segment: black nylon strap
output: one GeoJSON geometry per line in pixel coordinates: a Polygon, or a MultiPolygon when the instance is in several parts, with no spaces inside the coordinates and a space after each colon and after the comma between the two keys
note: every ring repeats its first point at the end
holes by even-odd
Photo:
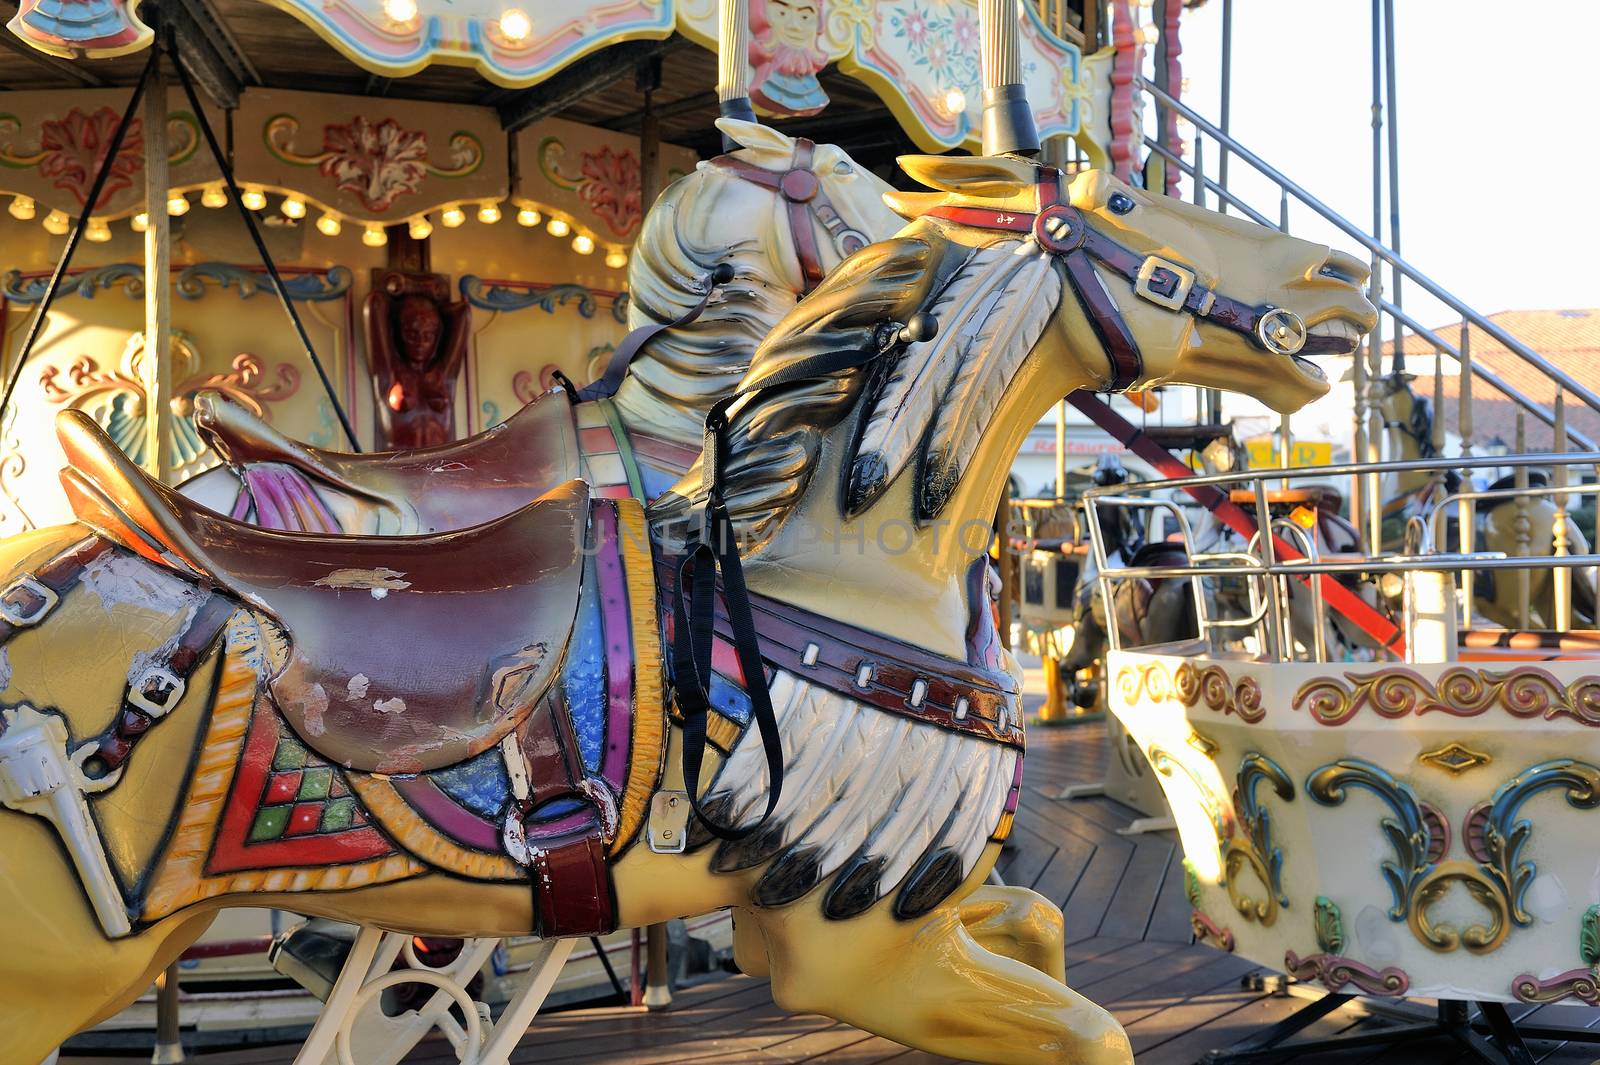
{"type": "Polygon", "coordinates": [[[895,322],[879,328],[870,347],[825,352],[796,362],[718,401],[707,414],[705,428],[701,490],[690,508],[690,530],[699,537],[680,562],[673,597],[673,679],[684,727],[682,764],[685,790],[694,813],[712,834],[729,841],[744,838],[760,828],[774,813],[781,794],[784,772],[782,744],[766,681],[765,668],[742,569],[735,527],[722,495],[727,443],[728,411],[738,399],[769,389],[859,368],[896,348],[901,327],[895,322]],[[760,734],[769,775],[766,809],[759,819],[742,828],[721,825],[708,817],[699,797],[699,781],[706,746],[717,577],[719,572],[736,654],[752,706],[752,718],[760,734]]]}
{"type": "Polygon", "coordinates": [[[576,392],[576,401],[584,401],[614,397],[631,363],[644,346],[666,331],[687,326],[699,318],[720,286],[732,280],[734,272],[730,264],[720,263],[704,278],[705,292],[699,302],[671,321],[646,325],[630,331],[614,351],[601,378],[576,392]]]}

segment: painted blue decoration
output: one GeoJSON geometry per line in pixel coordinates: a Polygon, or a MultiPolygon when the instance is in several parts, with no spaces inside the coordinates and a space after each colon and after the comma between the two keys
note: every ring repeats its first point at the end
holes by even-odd
{"type": "MultiPolygon", "coordinates": [[[[261,268],[248,268],[221,262],[209,262],[192,265],[179,272],[174,282],[174,289],[180,297],[189,300],[201,299],[206,293],[208,284],[221,289],[236,288],[240,299],[248,299],[260,293],[273,293],[270,277],[261,268]]],[[[340,298],[349,290],[354,276],[347,267],[335,266],[323,273],[315,272],[285,276],[282,280],[290,299],[303,302],[321,302],[340,298]]]]}
{"type": "Polygon", "coordinates": [[[710,685],[709,700],[713,709],[742,726],[749,724],[751,711],[751,703],[748,695],[738,686],[718,673],[713,672],[710,685]]]}
{"type": "MultiPolygon", "coordinates": [[[[65,276],[58,288],[58,298],[75,293],[86,299],[92,299],[99,292],[121,286],[129,299],[142,299],[144,294],[144,274],[142,266],[131,263],[117,263],[89,269],[65,276]]],[[[49,284],[49,277],[24,278],[20,270],[10,270],[0,277],[0,290],[8,301],[23,304],[35,304],[42,301],[49,284]]]]}
{"type": "Polygon", "coordinates": [[[586,803],[581,800],[573,798],[568,798],[554,801],[536,809],[533,820],[537,823],[544,823],[556,820],[586,807],[586,803]]]}
{"type": "Polygon", "coordinates": [[[460,805],[490,820],[498,821],[510,797],[510,783],[500,748],[496,746],[470,759],[429,775],[435,784],[460,805]]]}
{"type": "Polygon", "coordinates": [[[576,310],[583,318],[591,318],[595,314],[597,303],[594,293],[586,287],[572,284],[520,288],[488,283],[478,276],[468,274],[460,278],[459,289],[462,297],[474,307],[491,311],[514,311],[536,307],[551,315],[560,307],[576,301],[576,310]]]}
{"type": "Polygon", "coordinates": [[[607,709],[603,622],[594,566],[586,566],[583,592],[565,667],[564,682],[567,706],[583,763],[588,773],[598,772],[604,744],[607,709]]]}

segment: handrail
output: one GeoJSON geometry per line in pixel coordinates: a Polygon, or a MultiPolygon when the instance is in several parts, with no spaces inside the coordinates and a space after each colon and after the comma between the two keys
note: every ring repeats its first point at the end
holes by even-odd
{"type": "Polygon", "coordinates": [[[1477,312],[1402,257],[1379,242],[1175,98],[1144,79],[1138,79],[1139,86],[1163,106],[1171,109],[1278,185],[1281,191],[1286,192],[1399,272],[1549,378],[1593,410],[1600,413],[1600,396],[1520,341],[1500,326],[1477,312]]]}
{"type": "MultiPolygon", "coordinates": [[[[1482,380],[1517,405],[1554,429],[1555,415],[1476,361],[1469,364],[1473,376],[1482,380]]],[[[1378,308],[1431,344],[1438,350],[1461,363],[1462,357],[1458,349],[1440,337],[1430,328],[1423,326],[1401,308],[1381,299],[1378,308]]],[[[1567,436],[1585,450],[1599,450],[1593,440],[1568,425],[1566,432],[1567,436]]],[[[1441,412],[1435,412],[1437,418],[1441,412]]]]}

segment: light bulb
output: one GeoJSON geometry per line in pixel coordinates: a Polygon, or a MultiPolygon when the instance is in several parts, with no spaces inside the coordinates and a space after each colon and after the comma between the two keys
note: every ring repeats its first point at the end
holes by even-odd
{"type": "Polygon", "coordinates": [[[518,224],[525,227],[533,227],[539,225],[542,219],[541,213],[536,209],[530,206],[524,206],[519,209],[516,218],[518,224]]]}
{"type": "Polygon", "coordinates": [[[85,233],[85,238],[92,242],[103,243],[111,240],[112,234],[108,224],[104,219],[96,218],[90,218],[85,233]]]}
{"type": "Polygon", "coordinates": [[[1146,43],[1153,46],[1158,42],[1160,35],[1159,28],[1153,23],[1144,26],[1143,36],[1146,43]]]}
{"type": "Polygon", "coordinates": [[[31,198],[26,196],[18,195],[13,200],[9,207],[9,212],[11,216],[19,220],[32,220],[36,214],[36,202],[31,198]]]}
{"type": "Polygon", "coordinates": [[[221,208],[226,206],[228,201],[226,191],[223,185],[217,184],[206,186],[203,190],[200,203],[207,208],[221,208]]]}
{"type": "Polygon", "coordinates": [[[457,204],[451,204],[444,209],[441,214],[441,223],[447,228],[455,228],[461,226],[465,220],[465,211],[457,204]]]}
{"type": "Polygon", "coordinates": [[[241,194],[240,201],[248,210],[259,211],[265,208],[267,201],[264,191],[257,187],[246,187],[241,194]]]}
{"type": "Polygon", "coordinates": [[[392,22],[404,24],[410,22],[417,17],[418,9],[416,0],[383,0],[382,8],[385,14],[392,22]]]}
{"type": "Polygon", "coordinates": [[[485,224],[493,224],[501,220],[502,212],[497,203],[487,202],[480,205],[477,214],[478,222],[485,224]]]}
{"type": "Polygon", "coordinates": [[[564,220],[560,218],[551,218],[547,225],[547,231],[551,236],[559,238],[566,236],[571,230],[570,225],[564,220]]]}
{"type": "Polygon", "coordinates": [[[409,223],[408,232],[410,237],[415,240],[422,240],[428,238],[433,230],[433,226],[425,216],[419,216],[409,223]]]}
{"type": "Polygon", "coordinates": [[[133,231],[139,233],[147,232],[149,225],[149,215],[145,212],[141,212],[134,215],[130,220],[130,225],[133,231]]]}
{"type": "Polygon", "coordinates": [[[370,247],[381,247],[387,244],[387,235],[382,225],[370,224],[365,227],[362,238],[363,244],[370,247]]]}
{"type": "Polygon", "coordinates": [[[499,21],[500,34],[507,40],[514,43],[520,43],[528,37],[532,30],[532,20],[525,12],[517,8],[510,8],[503,12],[499,21]]]}
{"type": "Polygon", "coordinates": [[[279,207],[283,215],[292,219],[303,219],[308,211],[304,201],[291,196],[284,199],[279,207]]]}
{"type": "Polygon", "coordinates": [[[951,88],[945,94],[943,100],[945,108],[951,115],[960,115],[966,111],[967,103],[964,92],[957,88],[951,88]]]}
{"type": "Polygon", "coordinates": [[[185,195],[181,194],[172,194],[167,203],[167,213],[174,217],[185,215],[190,209],[190,205],[185,195]]]}
{"type": "Polygon", "coordinates": [[[595,248],[594,240],[586,234],[579,234],[572,240],[572,247],[575,252],[582,255],[587,255],[593,252],[595,248]]]}
{"type": "Polygon", "coordinates": [[[50,234],[58,236],[65,235],[71,227],[71,220],[65,213],[59,210],[52,210],[41,223],[50,234]]]}
{"type": "Polygon", "coordinates": [[[341,231],[342,225],[339,219],[331,213],[323,213],[316,222],[316,228],[323,234],[330,237],[338,236],[341,231]]]}
{"type": "Polygon", "coordinates": [[[613,269],[622,269],[627,265],[628,259],[626,252],[619,248],[614,248],[607,252],[604,262],[607,267],[613,269]]]}

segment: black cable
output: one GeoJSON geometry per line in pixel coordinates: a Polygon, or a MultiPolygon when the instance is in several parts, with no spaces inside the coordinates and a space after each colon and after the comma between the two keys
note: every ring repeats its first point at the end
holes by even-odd
{"type": "Polygon", "coordinates": [[[295,308],[276,265],[263,239],[252,212],[243,205],[233,172],[195,91],[192,81],[168,37],[162,47],[172,58],[188,100],[211,152],[216,161],[232,201],[236,205],[271,280],[281,305],[291,321],[307,356],[317,374],[348,440],[352,451],[358,453],[362,451],[351,423],[335,391],[332,383],[295,308]]]}
{"type": "Polygon", "coordinates": [[[627,992],[621,983],[610,961],[607,953],[598,936],[589,936],[590,940],[596,951],[599,959],[617,995],[625,1001],[628,997],[627,992]]]}
{"type": "Polygon", "coordinates": [[[8,407],[25,364],[41,332],[44,323],[92,213],[97,206],[110,172],[116,161],[126,134],[160,56],[154,49],[136,84],[124,113],[107,147],[106,153],[96,174],[75,226],[68,236],[66,245],[47,286],[38,311],[29,329],[0,399],[0,420],[8,407]]]}

